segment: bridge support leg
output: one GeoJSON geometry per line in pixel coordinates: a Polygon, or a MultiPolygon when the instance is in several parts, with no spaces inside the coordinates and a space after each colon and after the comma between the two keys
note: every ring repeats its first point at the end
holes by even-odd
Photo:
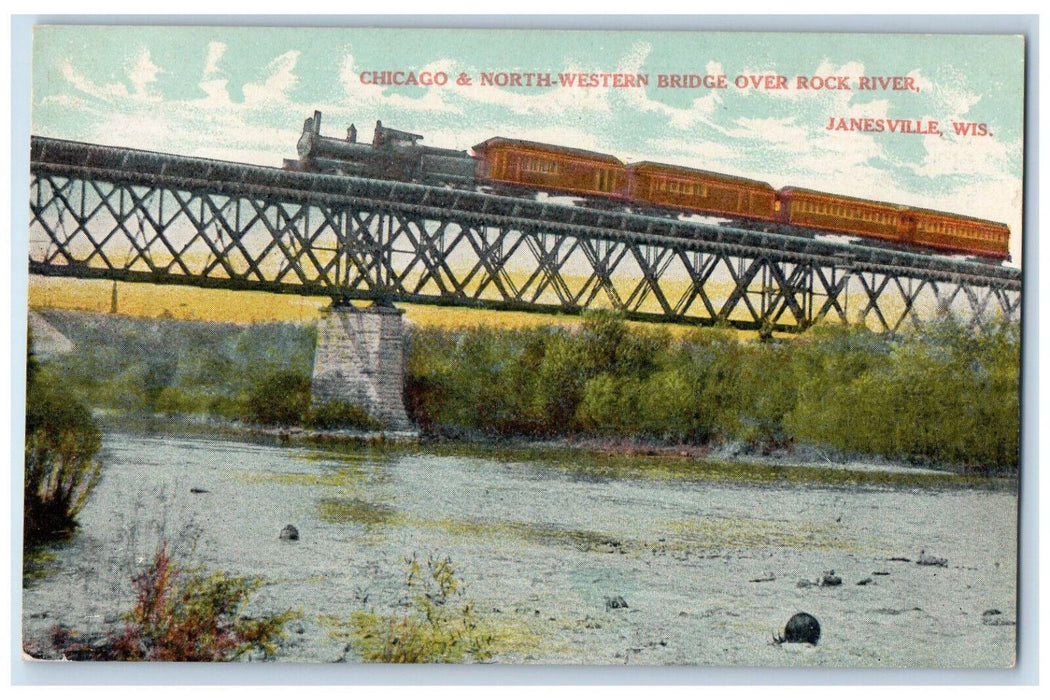
{"type": "Polygon", "coordinates": [[[360,406],[385,424],[387,430],[414,431],[404,406],[405,338],[402,311],[391,306],[376,305],[362,310],[349,305],[334,304],[323,312],[319,322],[312,383],[312,393],[315,404],[334,401],[343,401],[360,406]]]}

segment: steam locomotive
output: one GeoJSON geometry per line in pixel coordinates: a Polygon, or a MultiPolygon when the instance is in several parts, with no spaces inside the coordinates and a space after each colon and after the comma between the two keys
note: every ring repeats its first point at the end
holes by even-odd
{"type": "Polygon", "coordinates": [[[422,135],[385,127],[377,120],[371,144],[358,142],[356,126],[350,125],[345,140],[320,135],[321,113],[306,119],[296,148],[300,159],[284,161],[287,169],[375,178],[486,188],[525,197],[541,192],[578,197],[595,206],[621,206],[637,212],[666,215],[695,214],[727,219],[734,224],[795,235],[836,234],[864,239],[873,244],[899,246],[925,252],[971,256],[990,263],[1009,260],[1009,229],[1005,224],[943,212],[792,187],[777,190],[763,182],[725,174],[648,161],[625,164],[613,155],[518,139],[494,137],[474,146],[472,152],[422,146],[422,135]]]}

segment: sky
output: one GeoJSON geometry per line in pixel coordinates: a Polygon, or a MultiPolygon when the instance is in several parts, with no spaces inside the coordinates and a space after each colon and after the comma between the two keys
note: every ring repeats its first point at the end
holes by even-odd
{"type": "Polygon", "coordinates": [[[612,154],[626,161],[653,160],[758,179],[778,187],[797,186],[948,211],[1007,223],[1011,229],[1011,254],[1019,265],[1021,245],[1024,71],[1022,38],[1014,36],[807,34],[516,30],[42,26],[35,28],[32,73],[32,134],[274,166],[293,156],[304,118],[320,109],[324,135],[341,136],[352,121],[367,141],[375,121],[423,135],[425,144],[465,149],[495,135],[561,144],[612,154]],[[939,131],[927,135],[880,132],[827,130],[831,119],[939,122],[939,131]],[[564,73],[647,75],[646,87],[564,87],[556,84],[564,73]],[[445,86],[386,86],[365,84],[372,71],[447,73],[445,86]],[[552,87],[481,85],[481,73],[551,74],[552,87]],[[660,74],[725,75],[726,87],[660,88],[660,74]],[[839,76],[848,90],[798,90],[797,77],[839,76]],[[908,77],[910,89],[859,90],[860,78],[908,77]],[[783,75],[788,89],[755,89],[751,81],[765,75],[783,75]],[[952,122],[985,124],[988,136],[956,135],[952,122]],[[456,84],[461,73],[472,80],[470,85],[456,84]]]}

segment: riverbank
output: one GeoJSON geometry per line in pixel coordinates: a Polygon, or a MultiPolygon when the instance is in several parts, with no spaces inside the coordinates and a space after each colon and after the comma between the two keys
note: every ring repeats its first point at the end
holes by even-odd
{"type": "Polygon", "coordinates": [[[558,470],[570,469],[587,478],[643,478],[719,480],[753,483],[776,481],[833,485],[881,485],[946,488],[961,487],[1017,491],[1017,474],[1011,471],[978,474],[954,465],[917,465],[873,455],[851,454],[829,448],[799,445],[770,449],[735,441],[717,445],[661,444],[655,442],[596,437],[580,437],[549,439],[507,438],[461,433],[455,436],[437,436],[403,432],[260,427],[221,417],[204,415],[146,415],[97,409],[94,414],[103,431],[158,437],[193,437],[231,439],[269,446],[321,449],[344,454],[394,453],[442,456],[481,457],[502,462],[527,461],[555,465],[558,470]]]}
{"type": "MultiPolygon", "coordinates": [[[[591,314],[571,326],[508,330],[486,327],[455,329],[413,328],[409,335],[404,399],[409,414],[425,435],[488,440],[581,442],[580,435],[613,453],[676,450],[694,453],[710,450],[728,459],[803,455],[802,460],[840,462],[836,454],[869,462],[872,454],[898,464],[995,474],[1017,472],[1019,450],[1020,326],[1006,322],[977,333],[949,318],[906,333],[877,335],[864,328],[815,327],[802,336],[771,342],[744,342],[726,328],[694,329],[676,336],[659,327],[631,325],[606,314],[591,314]]],[[[317,335],[313,326],[289,323],[238,325],[49,311],[40,314],[77,347],[76,353],[54,356],[41,365],[43,374],[89,406],[146,413],[209,414],[232,420],[249,416],[252,396],[264,396],[277,407],[302,414],[310,398],[275,389],[272,377],[294,377],[299,386],[309,387],[317,335]]]]}

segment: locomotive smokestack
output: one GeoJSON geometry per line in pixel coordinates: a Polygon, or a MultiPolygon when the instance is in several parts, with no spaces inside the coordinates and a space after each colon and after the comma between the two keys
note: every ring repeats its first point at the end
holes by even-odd
{"type": "Polygon", "coordinates": [[[321,112],[316,110],[313,115],[304,121],[303,132],[297,144],[297,151],[301,159],[307,157],[312,153],[314,139],[319,137],[320,132],[321,112]]]}

